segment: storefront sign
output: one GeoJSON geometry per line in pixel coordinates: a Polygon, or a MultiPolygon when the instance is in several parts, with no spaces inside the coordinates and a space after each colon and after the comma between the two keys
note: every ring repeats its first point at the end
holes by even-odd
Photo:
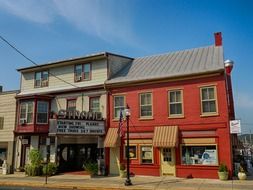
{"type": "Polygon", "coordinates": [[[73,120],[59,119],[56,121],[56,125],[54,125],[51,121],[50,126],[50,133],[60,134],[69,135],[102,135],[105,133],[104,126],[104,121],[100,121],[84,120],[73,120]]]}
{"type": "Polygon", "coordinates": [[[58,118],[63,119],[75,119],[88,120],[92,120],[99,121],[103,120],[102,115],[102,113],[100,112],[92,112],[88,111],[90,112],[83,111],[81,112],[77,110],[72,111],[70,110],[66,110],[60,109],[62,110],[59,110],[58,114],[58,118]]]}
{"type": "Polygon", "coordinates": [[[241,127],[240,120],[231,120],[230,123],[230,133],[233,134],[240,134],[241,132],[241,127]]]}

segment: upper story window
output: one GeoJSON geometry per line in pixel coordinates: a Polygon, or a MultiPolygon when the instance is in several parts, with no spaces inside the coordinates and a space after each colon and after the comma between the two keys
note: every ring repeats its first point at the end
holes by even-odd
{"type": "Polygon", "coordinates": [[[35,75],[35,85],[33,86],[38,87],[47,87],[48,85],[48,71],[42,71],[40,72],[36,72],[35,75]]]}
{"type": "Polygon", "coordinates": [[[47,124],[48,122],[48,102],[44,101],[38,101],[37,104],[37,123],[42,124],[47,124]]]}
{"type": "Polygon", "coordinates": [[[91,78],[91,64],[89,63],[85,63],[87,64],[83,64],[75,65],[75,82],[83,81],[88,80],[92,79],[91,78]]]}
{"type": "Polygon", "coordinates": [[[141,93],[140,96],[140,117],[152,117],[152,93],[148,92],[149,93],[141,93]]]}
{"type": "Polygon", "coordinates": [[[26,124],[26,123],[28,124],[33,123],[33,109],[34,111],[33,107],[34,107],[33,101],[25,101],[27,102],[22,102],[20,105],[20,118],[19,123],[22,124],[26,124]]]}
{"type": "Polygon", "coordinates": [[[90,100],[90,111],[93,112],[100,112],[100,98],[98,97],[91,97],[90,100]]]}
{"type": "Polygon", "coordinates": [[[183,114],[183,105],[182,90],[171,90],[168,92],[169,106],[169,117],[173,117],[182,116],[183,114]]]}
{"type": "Polygon", "coordinates": [[[216,87],[214,86],[210,86],[206,87],[202,87],[200,88],[201,94],[201,111],[203,115],[210,114],[216,114],[217,112],[217,104],[216,87]]]}
{"type": "Polygon", "coordinates": [[[76,99],[68,99],[67,102],[67,110],[70,111],[76,111],[76,99]]]}
{"type": "Polygon", "coordinates": [[[120,117],[120,110],[124,110],[125,108],[125,96],[121,95],[116,95],[118,96],[114,96],[114,118],[117,119],[120,117]]]}

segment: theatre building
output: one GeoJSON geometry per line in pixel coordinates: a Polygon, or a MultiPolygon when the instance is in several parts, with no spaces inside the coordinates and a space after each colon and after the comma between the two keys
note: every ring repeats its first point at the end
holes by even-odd
{"type": "Polygon", "coordinates": [[[100,53],[91,55],[24,68],[18,69],[21,74],[21,86],[20,93],[16,95],[17,105],[17,119],[15,131],[16,147],[16,168],[23,167],[29,160],[28,154],[31,149],[39,149],[45,161],[49,152],[49,161],[58,163],[60,171],[83,170],[83,164],[88,161],[96,162],[99,157],[103,161],[104,154],[103,143],[106,130],[106,118],[108,113],[106,104],[107,98],[107,94],[104,88],[104,82],[113,74],[119,70],[132,59],[125,57],[108,53],[100,53]]]}
{"type": "MultiPolygon", "coordinates": [[[[109,94],[109,98],[108,102],[110,113],[109,117],[110,121],[109,128],[104,144],[107,153],[106,160],[106,164],[111,174],[119,174],[119,163],[126,164],[126,134],[119,139],[117,132],[119,124],[120,109],[124,110],[128,104],[130,110],[129,134],[130,142],[129,152],[130,160],[130,172],[137,175],[148,175],[155,176],[170,175],[179,177],[218,178],[217,172],[219,163],[225,163],[229,169],[230,175],[233,171],[231,141],[232,136],[230,134],[229,121],[234,118],[233,100],[230,75],[232,66],[231,61],[224,62],[221,33],[215,33],[215,45],[163,54],[138,58],[135,59],[121,70],[106,81],[105,85],[109,94]]],[[[126,123],[124,120],[123,127],[124,134],[126,132],[126,123]]]]}
{"type": "Polygon", "coordinates": [[[1,171],[3,163],[6,162],[7,164],[8,172],[12,173],[13,169],[14,161],[14,151],[13,153],[14,139],[13,131],[15,128],[15,121],[16,105],[16,101],[15,97],[18,92],[19,91],[2,91],[2,86],[0,86],[0,173],[2,173],[1,171]]]}

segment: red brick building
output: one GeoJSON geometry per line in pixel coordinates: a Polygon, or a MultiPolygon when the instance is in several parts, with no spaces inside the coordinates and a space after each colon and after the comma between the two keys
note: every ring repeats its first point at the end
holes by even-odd
{"type": "MultiPolygon", "coordinates": [[[[155,176],[166,175],[172,175],[182,177],[217,178],[218,165],[222,162],[226,164],[231,174],[233,170],[231,137],[230,133],[229,122],[234,116],[233,100],[230,75],[231,69],[226,69],[224,61],[221,33],[215,33],[215,45],[210,46],[135,59],[125,67],[105,82],[106,88],[108,92],[108,120],[107,125],[109,127],[105,141],[106,153],[106,163],[111,174],[119,174],[119,163],[126,163],[125,154],[126,137],[122,137],[120,141],[117,137],[117,132],[119,124],[119,113],[128,105],[131,111],[130,122],[130,169],[131,173],[139,175],[151,175],[155,176]]],[[[126,124],[124,121],[123,130],[126,131],[126,124]]],[[[227,64],[227,68],[231,68],[231,64],[227,64]]]]}

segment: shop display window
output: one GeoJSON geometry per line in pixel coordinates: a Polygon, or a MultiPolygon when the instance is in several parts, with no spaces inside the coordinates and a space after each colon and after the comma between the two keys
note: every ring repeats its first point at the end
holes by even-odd
{"type": "MultiPolygon", "coordinates": [[[[132,159],[137,159],[137,146],[135,145],[130,145],[129,148],[129,158],[132,159]]],[[[126,156],[127,150],[127,146],[125,146],[125,159],[127,155],[126,156]]]]}
{"type": "Polygon", "coordinates": [[[0,148],[0,166],[1,168],[4,161],[5,160],[6,160],[7,153],[7,149],[5,148],[0,148]]]}
{"type": "Polygon", "coordinates": [[[182,146],[182,152],[181,156],[182,164],[189,165],[218,165],[217,150],[216,145],[202,145],[204,146],[198,145],[192,145],[188,146],[182,146]]]}
{"type": "Polygon", "coordinates": [[[141,148],[141,163],[144,164],[152,164],[153,162],[153,155],[152,146],[143,146],[139,147],[141,148]]]}

